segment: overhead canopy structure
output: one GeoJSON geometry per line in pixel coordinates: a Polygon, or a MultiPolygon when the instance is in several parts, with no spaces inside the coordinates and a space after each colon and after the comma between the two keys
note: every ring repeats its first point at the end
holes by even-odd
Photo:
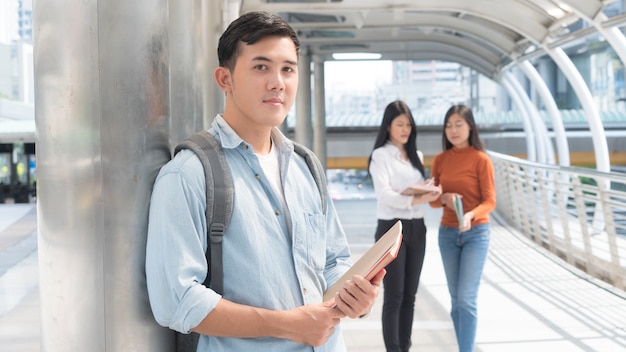
{"type": "MultiPolygon", "coordinates": [[[[302,42],[312,54],[331,61],[333,53],[346,52],[373,52],[382,54],[382,59],[397,60],[423,59],[425,54],[431,59],[448,60],[452,57],[462,60],[464,64],[494,79],[502,69],[511,64],[515,58],[533,57],[546,54],[546,48],[574,43],[595,32],[604,31],[626,24],[626,15],[622,14],[608,18],[602,9],[617,1],[579,0],[421,0],[417,1],[395,0],[229,0],[227,11],[245,12],[261,10],[282,14],[298,31],[302,42]],[[570,33],[569,26],[582,20],[592,25],[570,33]]],[[[230,21],[239,13],[228,13],[230,21]]]]}
{"type": "MultiPolygon", "coordinates": [[[[626,14],[616,6],[617,0],[421,0],[417,1],[395,0],[223,0],[222,6],[221,26],[214,26],[216,36],[232,20],[245,12],[261,10],[277,13],[287,19],[297,31],[307,53],[317,62],[333,60],[333,53],[378,53],[383,60],[437,60],[455,62],[472,69],[501,84],[509,93],[516,108],[526,120],[529,159],[544,162],[553,162],[551,144],[537,139],[547,136],[537,118],[538,112],[511,80],[507,73],[511,67],[520,67],[542,99],[542,103],[551,118],[560,165],[569,165],[569,153],[563,125],[554,99],[534,67],[528,64],[529,60],[545,56],[551,57],[571,84],[581,103],[592,134],[598,169],[606,171],[611,167],[599,112],[582,78],[565,53],[566,49],[580,44],[593,35],[599,34],[611,45],[622,62],[626,62],[626,40],[618,28],[626,26],[626,14]],[[535,144],[548,149],[535,151],[535,144]]],[[[2,141],[34,141],[33,109],[30,105],[30,121],[2,115],[14,115],[16,103],[6,102],[0,118],[2,141]]]]}
{"type": "MultiPolygon", "coordinates": [[[[384,60],[440,60],[460,63],[502,84],[512,98],[517,108],[528,122],[524,125],[535,131],[527,131],[529,136],[545,138],[548,134],[541,130],[546,128],[537,117],[539,113],[525,94],[506,74],[510,68],[519,66],[539,95],[552,121],[560,165],[569,165],[568,149],[561,118],[554,99],[533,66],[525,64],[531,59],[546,56],[551,57],[573,88],[583,108],[593,139],[597,168],[602,171],[610,171],[607,145],[599,112],[583,79],[565,52],[567,48],[579,44],[592,35],[598,34],[611,45],[622,62],[626,62],[626,40],[618,28],[626,25],[626,15],[613,0],[421,0],[417,1],[395,0],[224,0],[224,25],[242,13],[261,10],[277,13],[289,21],[298,32],[303,46],[315,61],[333,60],[332,55],[338,53],[379,53],[384,60]]],[[[536,153],[529,151],[530,158],[543,162],[551,162],[551,144],[544,140],[528,141],[547,148],[536,153]]]]}

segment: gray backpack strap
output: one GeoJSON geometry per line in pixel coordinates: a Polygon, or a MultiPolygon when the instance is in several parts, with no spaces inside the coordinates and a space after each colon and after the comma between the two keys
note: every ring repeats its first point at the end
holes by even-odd
{"type": "Polygon", "coordinates": [[[327,184],[325,176],[325,171],[320,161],[316,155],[309,149],[303,145],[292,141],[296,153],[304,158],[314,178],[319,191],[323,210],[323,214],[326,214],[327,208],[327,193],[327,184]]]}
{"type": "Polygon", "coordinates": [[[206,211],[208,238],[209,242],[206,255],[209,268],[204,285],[223,295],[223,280],[222,243],[224,231],[230,220],[233,207],[233,182],[223,150],[218,140],[207,131],[200,131],[179,144],[175,150],[175,154],[182,149],[190,149],[198,156],[205,170],[206,186],[206,211]]]}

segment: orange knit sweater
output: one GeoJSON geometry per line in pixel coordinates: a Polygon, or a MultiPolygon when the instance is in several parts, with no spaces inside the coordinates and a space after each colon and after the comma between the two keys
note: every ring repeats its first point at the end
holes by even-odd
{"type": "MultiPolygon", "coordinates": [[[[435,180],[435,184],[441,185],[443,193],[457,193],[461,195],[464,213],[471,211],[475,214],[471,224],[473,226],[489,222],[489,213],[495,208],[496,198],[494,180],[494,170],[490,159],[487,154],[472,147],[452,148],[436,155],[431,168],[431,175],[435,180]]],[[[458,227],[459,225],[454,211],[446,206],[441,219],[441,225],[452,227],[458,227]]],[[[430,203],[431,207],[435,208],[443,206],[439,199],[430,203]]]]}

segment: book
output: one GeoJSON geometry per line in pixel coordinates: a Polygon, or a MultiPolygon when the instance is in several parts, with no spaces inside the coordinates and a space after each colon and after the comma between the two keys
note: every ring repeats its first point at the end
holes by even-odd
{"type": "Polygon", "coordinates": [[[435,186],[433,181],[431,180],[425,183],[421,184],[416,183],[409,185],[406,189],[401,192],[402,195],[419,195],[431,192],[441,193],[441,189],[437,186],[435,186]]]}
{"type": "Polygon", "coordinates": [[[461,199],[461,198],[457,193],[454,198],[453,205],[457,218],[459,225],[459,230],[463,225],[463,220],[464,216],[463,205],[461,199]]]}
{"type": "Polygon", "coordinates": [[[334,298],[337,292],[342,289],[346,281],[351,279],[355,275],[363,276],[366,280],[370,280],[396,258],[402,242],[402,225],[401,221],[397,221],[378,241],[352,265],[350,269],[339,278],[324,294],[324,301],[334,298]]]}

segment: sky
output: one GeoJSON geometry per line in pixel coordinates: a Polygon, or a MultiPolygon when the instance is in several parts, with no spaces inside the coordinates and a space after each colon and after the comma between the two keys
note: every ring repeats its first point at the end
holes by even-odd
{"type": "Polygon", "coordinates": [[[373,90],[378,84],[390,82],[392,77],[392,62],[388,60],[372,60],[368,61],[327,61],[325,64],[325,86],[342,87],[342,89],[357,90],[373,90]]]}

